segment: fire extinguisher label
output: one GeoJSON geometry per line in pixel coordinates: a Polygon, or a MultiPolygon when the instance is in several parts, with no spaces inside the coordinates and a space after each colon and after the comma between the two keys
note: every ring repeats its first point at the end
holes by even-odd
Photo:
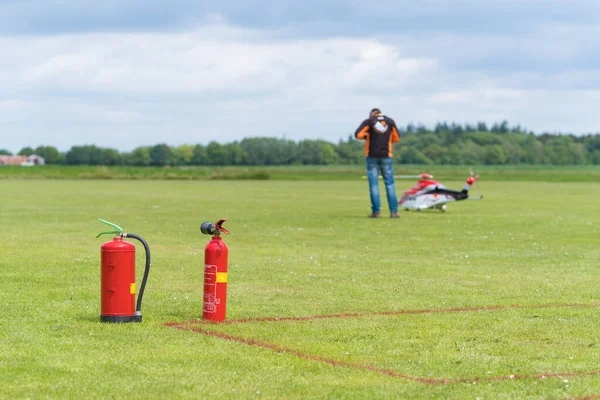
{"type": "Polygon", "coordinates": [[[203,307],[203,311],[209,313],[216,313],[216,304],[218,304],[216,296],[216,288],[217,278],[218,274],[216,265],[205,264],[204,275],[204,290],[203,307]]]}
{"type": "Polygon", "coordinates": [[[227,283],[227,272],[217,272],[216,277],[216,282],[219,283],[227,283]]]}
{"type": "Polygon", "coordinates": [[[136,292],[136,283],[134,282],[132,283],[130,283],[130,294],[135,294],[136,292]]]}

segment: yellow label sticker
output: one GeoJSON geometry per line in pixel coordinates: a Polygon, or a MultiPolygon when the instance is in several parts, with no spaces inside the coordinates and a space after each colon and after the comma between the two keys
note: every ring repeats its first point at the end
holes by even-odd
{"type": "Polygon", "coordinates": [[[227,283],[227,272],[217,272],[216,281],[218,283],[227,283]]]}
{"type": "Polygon", "coordinates": [[[136,283],[134,282],[135,283],[130,283],[130,294],[135,294],[136,292],[136,283]]]}

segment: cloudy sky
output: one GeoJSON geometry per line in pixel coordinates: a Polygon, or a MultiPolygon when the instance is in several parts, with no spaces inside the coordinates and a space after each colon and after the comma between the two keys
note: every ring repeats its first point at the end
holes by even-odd
{"type": "Polygon", "coordinates": [[[252,0],[191,1],[187,0],[0,0],[0,147],[16,153],[25,146],[52,145],[65,152],[73,145],[91,144],[127,151],[142,145],[229,142],[247,137],[270,136],[293,139],[318,138],[335,142],[348,136],[375,105],[402,125],[421,123],[432,128],[439,121],[465,123],[510,121],[535,132],[600,133],[600,0],[252,0]]]}

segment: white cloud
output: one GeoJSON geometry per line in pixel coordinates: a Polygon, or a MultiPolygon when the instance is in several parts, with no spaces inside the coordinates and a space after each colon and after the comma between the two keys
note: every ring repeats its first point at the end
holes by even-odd
{"type": "Polygon", "coordinates": [[[2,48],[15,49],[11,77],[1,83],[0,90],[70,90],[95,92],[184,93],[224,92],[233,93],[274,91],[294,87],[338,85],[337,77],[347,86],[361,85],[366,82],[387,80],[394,86],[436,66],[436,60],[415,58],[401,55],[396,47],[371,40],[348,39],[292,40],[286,42],[264,43],[265,38],[255,35],[255,42],[247,40],[241,31],[237,38],[226,34],[221,37],[211,30],[199,30],[194,32],[157,34],[100,34],[64,35],[51,38],[33,38],[1,41],[2,48]],[[20,52],[19,48],[27,48],[28,52],[20,52]]]}
{"type": "Polygon", "coordinates": [[[0,38],[4,56],[0,63],[0,147],[16,151],[23,147],[50,143],[65,151],[72,145],[93,143],[126,151],[138,146],[166,142],[170,144],[225,142],[252,136],[283,136],[293,139],[318,138],[334,141],[348,136],[372,106],[380,107],[402,124],[418,121],[430,126],[439,121],[476,122],[481,120],[491,123],[504,120],[536,130],[587,132],[598,128],[594,117],[600,86],[598,65],[580,59],[590,47],[578,41],[588,35],[592,48],[598,44],[598,27],[583,27],[580,31],[570,24],[560,25],[559,34],[546,29],[517,39],[509,35],[474,36],[448,33],[415,38],[410,35],[358,38],[281,39],[270,32],[226,25],[217,13],[210,24],[188,31],[155,33],[94,33],[0,38]]]}

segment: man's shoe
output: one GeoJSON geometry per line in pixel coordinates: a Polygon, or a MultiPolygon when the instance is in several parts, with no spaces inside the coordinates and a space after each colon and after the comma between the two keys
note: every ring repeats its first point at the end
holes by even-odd
{"type": "Polygon", "coordinates": [[[370,213],[372,214],[368,215],[368,218],[378,218],[380,217],[380,213],[370,213]]]}
{"type": "Polygon", "coordinates": [[[390,218],[400,218],[399,214],[396,212],[394,212],[390,214],[390,218]]]}

